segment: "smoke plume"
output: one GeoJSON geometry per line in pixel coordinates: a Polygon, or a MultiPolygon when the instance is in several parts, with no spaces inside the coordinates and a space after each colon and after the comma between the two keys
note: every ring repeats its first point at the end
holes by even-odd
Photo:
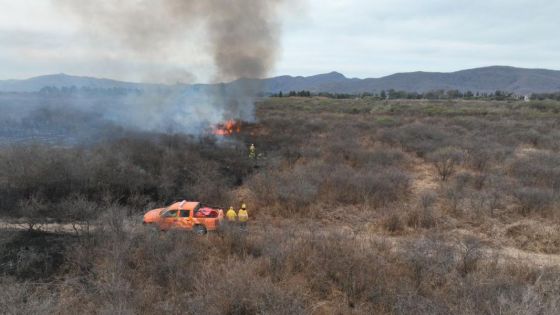
{"type": "MultiPolygon", "coordinates": [[[[280,29],[279,16],[280,6],[285,0],[151,0],[100,0],[94,1],[52,0],[79,18],[85,30],[97,40],[102,40],[121,45],[158,63],[170,55],[177,55],[177,49],[182,42],[198,40],[192,44],[206,53],[213,64],[214,72],[211,76],[216,83],[242,79],[228,85],[217,85],[194,91],[192,89],[179,98],[184,104],[173,104],[173,116],[179,117],[181,123],[188,124],[195,120],[213,123],[226,119],[236,119],[253,120],[253,100],[260,89],[256,80],[246,80],[266,77],[274,65],[279,47],[279,33],[280,29]],[[208,106],[212,109],[196,109],[192,106],[208,106]],[[207,104],[193,104],[201,99],[205,99],[207,104]],[[202,31],[203,36],[193,37],[193,33],[202,31]],[[200,97],[199,93],[205,93],[208,97],[200,97]],[[189,95],[197,95],[192,100],[189,95]]],[[[161,112],[161,107],[170,102],[168,97],[162,104],[155,104],[151,113],[149,106],[143,106],[147,118],[161,112]]],[[[194,56],[184,55],[185,61],[194,56]]],[[[173,81],[174,77],[162,81],[173,81]]],[[[153,80],[163,80],[160,76],[153,80]]],[[[149,102],[156,102],[152,97],[149,102]]]]}

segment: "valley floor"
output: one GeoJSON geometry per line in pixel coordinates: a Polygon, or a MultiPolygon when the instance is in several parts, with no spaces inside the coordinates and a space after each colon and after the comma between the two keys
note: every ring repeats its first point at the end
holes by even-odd
{"type": "Polygon", "coordinates": [[[80,313],[295,314],[555,314],[560,307],[560,134],[558,102],[405,101],[380,101],[368,98],[349,100],[291,97],[266,99],[257,105],[258,123],[245,123],[241,133],[225,139],[198,139],[177,135],[134,135],[84,147],[14,146],[0,148],[0,254],[0,307],[10,314],[37,313],[80,313]],[[251,219],[247,232],[231,226],[202,237],[178,231],[164,233],[140,225],[143,212],[180,197],[226,206],[247,203],[251,219]],[[258,160],[248,158],[248,144],[256,144],[258,160]]]}

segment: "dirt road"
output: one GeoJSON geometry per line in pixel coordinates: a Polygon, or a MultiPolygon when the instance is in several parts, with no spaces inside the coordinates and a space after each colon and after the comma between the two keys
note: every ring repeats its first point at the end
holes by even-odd
{"type": "MultiPolygon", "coordinates": [[[[334,237],[342,239],[348,242],[349,246],[353,246],[361,248],[364,250],[371,250],[381,245],[395,252],[403,251],[407,248],[406,246],[422,240],[423,238],[415,235],[403,236],[386,235],[381,233],[374,233],[362,231],[355,231],[350,228],[345,228],[324,226],[313,230],[301,228],[296,229],[294,228],[287,232],[289,237],[318,238],[330,238],[334,237]]],[[[494,261],[500,264],[516,263],[540,267],[560,267],[560,255],[529,252],[512,247],[497,247],[484,245],[476,249],[479,250],[481,260],[494,261]]],[[[35,226],[34,229],[45,232],[60,233],[78,233],[86,230],[86,226],[66,224],[49,223],[35,226]]],[[[255,235],[263,235],[278,227],[269,226],[265,224],[259,225],[259,222],[253,222],[250,226],[249,232],[255,235]]],[[[27,225],[19,223],[9,223],[5,221],[0,221],[0,229],[5,230],[24,231],[30,229],[27,225]]],[[[136,233],[145,231],[141,225],[132,220],[126,223],[126,230],[132,233],[136,233]]],[[[450,240],[456,239],[456,235],[465,234],[458,231],[448,231],[450,240]]],[[[459,242],[450,241],[448,245],[456,247],[458,254],[460,251],[459,242]]],[[[97,228],[93,225],[88,228],[92,231],[97,228]]]]}

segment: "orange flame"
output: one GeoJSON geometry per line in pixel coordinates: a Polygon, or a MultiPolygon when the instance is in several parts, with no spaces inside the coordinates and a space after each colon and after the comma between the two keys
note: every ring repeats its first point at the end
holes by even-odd
{"type": "Polygon", "coordinates": [[[230,136],[234,134],[242,132],[241,131],[241,122],[237,121],[231,119],[229,120],[228,120],[224,123],[218,124],[212,133],[215,135],[222,136],[230,136]]]}

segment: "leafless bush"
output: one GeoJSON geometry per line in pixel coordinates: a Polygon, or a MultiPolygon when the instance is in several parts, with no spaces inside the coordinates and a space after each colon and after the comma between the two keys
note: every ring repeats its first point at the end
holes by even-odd
{"type": "Polygon", "coordinates": [[[311,251],[312,257],[309,261],[306,276],[310,278],[311,288],[325,298],[329,295],[333,286],[343,292],[347,297],[346,304],[352,308],[365,299],[376,301],[380,308],[389,309],[391,302],[391,296],[383,296],[399,285],[388,281],[387,274],[396,272],[387,262],[382,255],[361,251],[354,247],[345,245],[347,240],[335,236],[317,240],[312,243],[311,251]]]}
{"type": "Polygon", "coordinates": [[[396,168],[379,169],[363,172],[337,167],[328,176],[328,183],[332,186],[324,197],[328,198],[334,198],[336,202],[345,203],[370,203],[380,206],[396,201],[407,195],[410,185],[410,177],[404,172],[396,168]]]}
{"type": "Polygon", "coordinates": [[[461,211],[461,207],[465,197],[465,193],[463,189],[459,187],[454,186],[444,188],[443,194],[445,198],[445,204],[449,212],[456,214],[459,214],[461,211]]]}
{"type": "Polygon", "coordinates": [[[373,149],[373,150],[363,146],[356,142],[350,143],[346,138],[342,138],[337,142],[332,142],[324,149],[328,153],[324,160],[330,164],[337,164],[344,163],[354,168],[363,169],[377,169],[383,167],[400,167],[406,160],[405,154],[400,150],[389,147],[381,147],[373,149]]]}
{"type": "Polygon", "coordinates": [[[551,287],[557,283],[559,275],[557,270],[540,270],[530,267],[515,264],[504,268],[490,267],[485,271],[477,271],[468,275],[465,282],[466,286],[461,289],[458,304],[461,309],[468,310],[472,313],[492,314],[493,313],[504,312],[518,314],[554,314],[558,305],[558,297],[554,292],[558,290],[551,287]]]}
{"type": "Polygon", "coordinates": [[[368,155],[368,164],[372,166],[369,167],[377,167],[375,168],[384,167],[390,167],[388,166],[398,167],[402,165],[406,161],[406,157],[404,153],[399,150],[388,148],[381,148],[383,149],[378,149],[368,155]]]}
{"type": "Polygon", "coordinates": [[[413,210],[407,213],[406,218],[406,223],[408,227],[415,228],[420,228],[429,229],[435,227],[437,223],[437,219],[435,216],[434,211],[430,208],[419,210],[413,210]]]}
{"type": "Polygon", "coordinates": [[[413,292],[407,292],[407,294],[399,295],[396,302],[393,310],[395,314],[408,314],[417,313],[428,314],[441,315],[453,313],[443,301],[436,301],[415,293],[413,292]]]}
{"type": "Polygon", "coordinates": [[[458,164],[459,165],[463,159],[463,152],[459,149],[451,147],[446,147],[437,150],[429,155],[428,158],[434,165],[436,167],[439,177],[442,181],[446,181],[455,171],[458,164]]]}
{"type": "Polygon", "coordinates": [[[283,177],[278,178],[275,188],[276,189],[277,203],[282,205],[285,211],[289,213],[301,213],[305,211],[307,207],[315,201],[318,195],[319,189],[318,183],[316,183],[311,176],[302,169],[290,174],[287,174],[283,177]]]}
{"type": "Polygon", "coordinates": [[[303,314],[305,310],[300,295],[293,293],[298,292],[297,288],[280,289],[265,277],[260,277],[253,272],[259,267],[256,261],[249,260],[245,262],[237,261],[232,262],[227,266],[212,266],[215,271],[202,274],[194,281],[198,293],[191,298],[181,302],[187,312],[211,314],[257,314],[261,313],[272,314],[303,314]]]}
{"type": "Polygon", "coordinates": [[[519,188],[514,191],[513,194],[517,201],[519,205],[519,210],[524,216],[532,212],[538,212],[545,215],[546,210],[550,210],[551,207],[554,201],[554,193],[551,189],[546,189],[527,187],[522,187],[524,188],[519,188]]]}
{"type": "Polygon", "coordinates": [[[357,170],[347,165],[333,165],[319,162],[298,166],[285,172],[264,172],[252,178],[249,184],[259,203],[266,206],[275,205],[281,205],[281,211],[293,214],[305,214],[310,205],[319,201],[329,204],[353,204],[368,203],[380,206],[399,200],[408,194],[410,186],[410,177],[405,172],[395,168],[390,168],[370,170],[357,170]]]}
{"type": "Polygon", "coordinates": [[[437,195],[435,192],[431,191],[422,191],[420,195],[419,201],[420,205],[423,210],[428,210],[432,208],[437,199],[437,195]]]}
{"type": "Polygon", "coordinates": [[[437,223],[437,218],[436,218],[433,210],[429,208],[422,210],[422,212],[420,218],[420,225],[422,228],[429,229],[435,227],[437,223]]]}
{"type": "Polygon", "coordinates": [[[448,281],[453,281],[454,276],[453,272],[455,265],[454,248],[436,237],[430,237],[414,241],[409,244],[406,249],[406,255],[404,258],[410,269],[415,288],[421,292],[425,292],[431,288],[441,286],[448,281]]]}
{"type": "Polygon", "coordinates": [[[97,202],[107,197],[122,204],[132,204],[142,196],[142,200],[162,202],[173,198],[198,199],[213,204],[220,204],[225,201],[226,189],[239,185],[252,169],[250,162],[246,155],[237,149],[210,143],[196,141],[188,137],[158,136],[144,135],[106,142],[83,148],[75,147],[58,148],[45,145],[0,147],[0,209],[4,216],[19,217],[15,211],[19,203],[33,197],[54,208],[48,210],[49,217],[54,218],[59,214],[61,219],[68,219],[68,213],[55,213],[56,204],[78,195],[89,201],[97,202]]]}
{"type": "Polygon", "coordinates": [[[544,138],[542,134],[538,131],[534,129],[528,129],[530,130],[521,131],[517,132],[511,136],[515,136],[518,140],[536,147],[540,145],[543,142],[544,138]]]}
{"type": "Polygon", "coordinates": [[[57,218],[70,223],[77,235],[89,235],[91,231],[91,227],[94,220],[98,218],[99,215],[103,210],[98,203],[88,200],[84,195],[74,195],[63,200],[56,205],[57,218]]]}
{"type": "Polygon", "coordinates": [[[486,172],[489,167],[491,163],[492,156],[492,152],[487,149],[479,147],[482,144],[477,143],[473,149],[468,150],[466,159],[467,165],[476,171],[481,172],[486,172]]]}
{"type": "Polygon", "coordinates": [[[460,243],[461,252],[460,261],[460,273],[464,276],[476,270],[479,261],[482,257],[482,245],[480,241],[476,238],[472,237],[468,237],[460,243]]]}
{"type": "Polygon", "coordinates": [[[23,283],[19,282],[14,279],[6,277],[0,280],[0,290],[3,292],[0,295],[0,307],[3,314],[51,314],[55,313],[60,302],[57,298],[57,295],[50,290],[45,286],[41,287],[28,283],[23,283]]]}
{"type": "Polygon", "coordinates": [[[429,229],[436,226],[436,219],[433,207],[437,199],[437,194],[432,191],[422,191],[420,194],[417,207],[406,214],[406,222],[407,226],[414,228],[422,228],[429,229]]]}
{"type": "Polygon", "coordinates": [[[413,211],[409,211],[406,215],[406,222],[407,226],[412,228],[416,228],[420,227],[421,216],[420,211],[416,210],[411,210],[413,211]]]}
{"type": "Polygon", "coordinates": [[[383,224],[386,230],[392,233],[394,233],[401,232],[404,228],[401,218],[398,214],[394,213],[390,215],[385,219],[383,224]]]}
{"type": "Polygon", "coordinates": [[[46,201],[35,195],[33,195],[28,199],[24,200],[20,200],[17,209],[17,215],[22,218],[27,225],[30,232],[38,225],[45,223],[47,219],[49,207],[46,201]]]}
{"type": "Polygon", "coordinates": [[[527,186],[542,186],[556,191],[560,189],[560,156],[554,153],[538,152],[536,153],[531,153],[526,156],[521,158],[513,163],[510,168],[512,175],[516,177],[520,182],[527,186]]]}
{"type": "Polygon", "coordinates": [[[489,190],[487,191],[474,191],[468,194],[467,198],[466,198],[468,206],[467,206],[470,210],[470,217],[475,220],[483,220],[485,215],[491,214],[489,215],[494,216],[494,210],[500,207],[500,203],[502,197],[500,192],[493,190],[489,190]]]}
{"type": "Polygon", "coordinates": [[[403,126],[397,129],[391,129],[387,130],[383,133],[382,138],[385,142],[392,144],[400,144],[405,149],[415,151],[418,156],[422,157],[440,147],[443,147],[450,144],[450,140],[445,131],[431,124],[414,123],[403,126]]]}

